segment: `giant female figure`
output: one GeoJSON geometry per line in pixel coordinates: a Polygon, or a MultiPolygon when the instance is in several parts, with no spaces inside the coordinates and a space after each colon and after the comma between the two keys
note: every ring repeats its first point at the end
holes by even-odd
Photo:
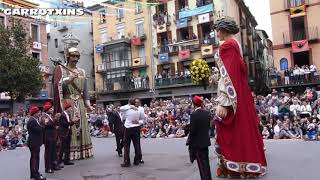
{"type": "Polygon", "coordinates": [[[216,122],[217,133],[216,150],[219,158],[218,163],[217,176],[222,177],[240,177],[244,178],[261,176],[265,174],[267,169],[267,164],[264,152],[264,146],[262,138],[258,128],[259,122],[250,88],[248,84],[247,73],[247,69],[244,60],[241,47],[239,43],[235,38],[234,35],[238,33],[239,29],[235,21],[230,18],[220,18],[215,25],[220,40],[225,42],[220,47],[216,55],[215,60],[219,69],[220,73],[219,79],[215,79],[218,81],[218,96],[217,100],[219,105],[217,108],[217,115],[222,119],[216,122]]]}
{"type": "Polygon", "coordinates": [[[70,150],[70,160],[74,160],[83,159],[89,158],[93,156],[92,149],[92,145],[90,133],[86,116],[87,109],[90,111],[94,108],[90,105],[88,89],[87,88],[87,81],[85,73],[83,69],[77,67],[78,60],[80,59],[80,53],[76,48],[72,47],[66,51],[67,64],[63,66],[64,65],[57,65],[54,71],[53,79],[54,93],[54,99],[55,113],[62,112],[62,105],[64,101],[72,102],[73,106],[73,113],[71,114],[71,118],[76,119],[80,119],[79,123],[72,126],[72,130],[70,150]]]}

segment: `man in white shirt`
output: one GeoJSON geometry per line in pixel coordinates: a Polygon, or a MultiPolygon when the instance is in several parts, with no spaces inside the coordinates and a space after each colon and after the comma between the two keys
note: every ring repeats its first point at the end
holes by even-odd
{"type": "Polygon", "coordinates": [[[130,145],[132,140],[134,147],[135,150],[134,165],[139,165],[139,163],[144,163],[142,160],[142,156],[140,142],[140,127],[143,123],[143,121],[145,118],[144,112],[139,108],[139,104],[137,102],[136,104],[136,99],[129,99],[129,104],[121,107],[120,110],[124,113],[123,118],[125,122],[124,124],[125,128],[124,135],[124,163],[120,165],[123,167],[128,167],[131,165],[130,162],[130,145]]]}

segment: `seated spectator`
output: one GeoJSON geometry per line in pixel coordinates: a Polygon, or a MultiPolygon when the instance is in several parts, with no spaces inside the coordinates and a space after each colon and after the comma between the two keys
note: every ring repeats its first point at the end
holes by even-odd
{"type": "Polygon", "coordinates": [[[297,116],[300,115],[301,108],[298,101],[298,98],[294,98],[293,100],[293,104],[291,105],[290,106],[290,114],[291,112],[293,116],[297,116]]]}
{"type": "Polygon", "coordinates": [[[263,129],[262,133],[263,139],[268,139],[270,134],[267,127],[263,127],[263,129]]]}
{"type": "Polygon", "coordinates": [[[311,115],[312,109],[310,105],[310,103],[308,103],[305,101],[303,101],[301,106],[300,107],[301,114],[300,115],[301,118],[308,117],[312,116],[311,115]]]}
{"type": "Polygon", "coordinates": [[[275,125],[273,130],[274,134],[274,138],[277,139],[279,139],[280,135],[280,133],[282,126],[282,122],[279,120],[277,120],[277,124],[275,125]]]}
{"type": "Polygon", "coordinates": [[[318,140],[318,129],[316,128],[316,124],[312,123],[311,122],[308,126],[307,133],[307,140],[318,140]]]}
{"type": "Polygon", "coordinates": [[[282,127],[279,134],[279,139],[294,139],[297,137],[289,130],[289,126],[288,123],[284,122],[286,123],[283,123],[282,127]]]}

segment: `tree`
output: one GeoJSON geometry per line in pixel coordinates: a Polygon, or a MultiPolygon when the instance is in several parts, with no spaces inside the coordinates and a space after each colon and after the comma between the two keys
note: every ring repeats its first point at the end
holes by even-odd
{"type": "Polygon", "coordinates": [[[26,25],[19,19],[11,18],[10,22],[8,27],[4,27],[0,25],[0,92],[7,92],[11,99],[10,106],[11,104],[11,112],[13,112],[13,102],[16,100],[21,102],[21,101],[25,100],[26,96],[30,96],[38,94],[41,89],[42,85],[42,76],[39,68],[40,62],[36,59],[31,56],[30,51],[30,38],[28,34],[24,28],[26,25]]]}

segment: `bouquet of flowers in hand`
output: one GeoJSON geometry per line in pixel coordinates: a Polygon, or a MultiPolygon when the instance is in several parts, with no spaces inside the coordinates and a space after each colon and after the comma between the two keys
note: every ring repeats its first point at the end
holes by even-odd
{"type": "Polygon", "coordinates": [[[204,85],[208,84],[209,78],[211,75],[211,70],[208,65],[206,61],[207,60],[201,59],[194,59],[192,62],[190,72],[191,72],[191,76],[193,83],[197,84],[201,84],[204,85]]]}

